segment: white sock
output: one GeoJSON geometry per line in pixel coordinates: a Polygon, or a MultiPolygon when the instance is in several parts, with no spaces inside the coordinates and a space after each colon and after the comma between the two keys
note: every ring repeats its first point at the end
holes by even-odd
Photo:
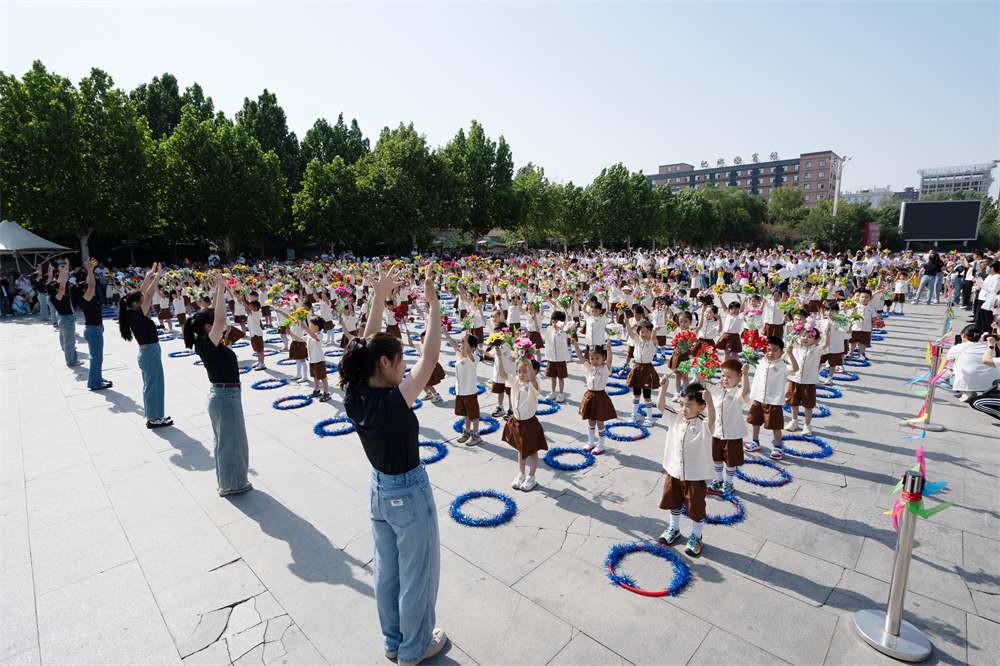
{"type": "Polygon", "coordinates": [[[636,397],[633,397],[632,406],[632,415],[634,418],[637,414],[639,403],[640,402],[638,396],[634,396],[636,397]]]}
{"type": "Polygon", "coordinates": [[[736,468],[727,466],[725,468],[725,482],[732,485],[734,480],[736,468]]]}
{"type": "Polygon", "coordinates": [[[296,360],[297,368],[297,374],[304,378],[308,378],[309,374],[308,373],[307,362],[304,360],[296,360]]]}
{"type": "Polygon", "coordinates": [[[588,443],[591,449],[595,444],[596,427],[588,427],[588,443]]]}
{"type": "Polygon", "coordinates": [[[603,450],[605,446],[605,442],[606,430],[602,429],[598,431],[598,449],[603,450]]]}
{"type": "Polygon", "coordinates": [[[678,530],[679,530],[681,511],[677,510],[671,510],[670,521],[670,526],[678,530]]]}
{"type": "Polygon", "coordinates": [[[702,536],[704,524],[704,521],[694,521],[692,528],[692,534],[696,537],[700,539],[702,536]]]}
{"type": "Polygon", "coordinates": [[[647,415],[648,416],[652,416],[653,412],[653,404],[650,400],[645,402],[645,407],[647,415]]]}
{"type": "Polygon", "coordinates": [[[715,477],[718,481],[723,482],[723,471],[724,465],[721,463],[714,463],[715,477]]]}

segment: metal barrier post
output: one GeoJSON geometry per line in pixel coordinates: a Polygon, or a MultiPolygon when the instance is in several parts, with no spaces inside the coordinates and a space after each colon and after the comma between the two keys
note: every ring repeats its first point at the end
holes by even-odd
{"type": "MultiPolygon", "coordinates": [[[[927,418],[924,421],[913,424],[915,428],[933,432],[941,432],[947,430],[944,425],[931,422],[931,414],[933,405],[935,390],[937,383],[929,385],[929,391],[927,397],[927,408],[925,414],[927,418]]],[[[932,352],[931,379],[939,374],[939,368],[941,360],[941,353],[942,347],[938,345],[931,346],[932,352]]]]}
{"type": "MultiPolygon", "coordinates": [[[[858,611],[855,616],[855,628],[866,643],[883,653],[899,660],[917,662],[926,660],[931,655],[932,645],[919,629],[902,618],[917,516],[904,508],[899,521],[899,529],[893,565],[893,570],[886,612],[871,610],[858,611]]],[[[903,499],[909,501],[919,501],[923,491],[925,479],[919,472],[907,471],[904,477],[903,486],[903,499]]]]}

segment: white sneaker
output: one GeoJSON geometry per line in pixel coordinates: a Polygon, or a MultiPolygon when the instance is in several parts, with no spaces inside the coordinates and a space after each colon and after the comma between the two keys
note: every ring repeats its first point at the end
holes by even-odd
{"type": "Polygon", "coordinates": [[[537,484],[536,480],[534,476],[527,476],[523,483],[520,486],[520,490],[525,492],[530,491],[534,488],[537,484]]]}
{"type": "Polygon", "coordinates": [[[675,403],[679,403],[680,401],[680,394],[676,394],[672,399],[672,402],[675,403]]]}
{"type": "Polygon", "coordinates": [[[797,432],[800,428],[799,424],[797,420],[793,420],[787,424],[785,429],[789,432],[797,432]]]}
{"type": "Polygon", "coordinates": [[[564,393],[558,393],[556,398],[556,402],[560,403],[564,403],[566,399],[566,394],[564,393]]]}
{"type": "Polygon", "coordinates": [[[605,451],[605,447],[604,443],[599,442],[596,447],[591,451],[595,455],[599,455],[604,453],[605,451]]]}
{"type": "Polygon", "coordinates": [[[555,392],[551,392],[546,395],[546,399],[553,401],[557,400],[557,395],[555,392]]]}
{"type": "Polygon", "coordinates": [[[653,418],[651,415],[647,415],[643,422],[643,425],[647,428],[652,427],[654,424],[653,418]]]}
{"type": "Polygon", "coordinates": [[[525,482],[526,474],[520,473],[513,481],[511,485],[513,489],[521,489],[522,484],[525,482]]]}
{"type": "Polygon", "coordinates": [[[832,373],[823,380],[823,384],[827,386],[831,386],[833,383],[832,373]]]}
{"type": "Polygon", "coordinates": [[[802,432],[804,436],[812,436],[813,432],[810,424],[804,424],[802,432]]]}
{"type": "Polygon", "coordinates": [[[631,417],[631,422],[637,424],[639,423],[640,419],[639,415],[637,413],[633,413],[631,417]]]}
{"type": "Polygon", "coordinates": [[[295,376],[289,380],[289,383],[294,383],[299,382],[302,378],[299,376],[297,375],[295,376]]]}

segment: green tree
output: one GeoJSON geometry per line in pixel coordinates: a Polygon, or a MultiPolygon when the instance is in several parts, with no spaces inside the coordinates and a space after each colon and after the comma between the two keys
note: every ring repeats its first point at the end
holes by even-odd
{"type": "Polygon", "coordinates": [[[565,252],[570,244],[576,244],[589,239],[591,227],[590,204],[583,187],[576,186],[571,182],[553,185],[552,200],[553,208],[548,229],[548,233],[561,242],[565,252]]]}
{"type": "Polygon", "coordinates": [[[809,214],[809,210],[805,206],[802,190],[797,186],[784,185],[777,188],[771,188],[770,201],[767,205],[767,213],[768,219],[772,224],[793,227],[803,220],[809,214]]]}
{"type": "Polygon", "coordinates": [[[526,250],[529,243],[539,243],[544,240],[554,212],[553,198],[553,189],[542,167],[538,167],[530,162],[516,171],[512,185],[512,194],[511,221],[508,228],[512,242],[522,243],[526,250]]]}
{"type": "Polygon", "coordinates": [[[195,108],[186,106],[180,123],[167,141],[161,143],[165,172],[163,196],[164,216],[174,224],[181,235],[192,239],[203,238],[219,245],[227,258],[232,257],[234,244],[255,239],[274,226],[282,211],[285,183],[277,156],[272,152],[264,152],[258,142],[240,125],[215,120],[199,122],[195,108]]]}
{"type": "Polygon", "coordinates": [[[302,139],[301,154],[303,165],[315,160],[323,164],[330,164],[337,155],[349,166],[357,163],[362,157],[370,152],[369,140],[363,136],[356,120],[352,120],[350,129],[346,126],[341,112],[336,125],[332,126],[323,118],[317,120],[302,139]]]}
{"type": "Polygon", "coordinates": [[[808,216],[797,225],[796,229],[803,243],[815,242],[831,251],[855,249],[863,246],[865,223],[876,221],[873,210],[867,202],[863,204],[840,202],[838,206],[838,214],[835,219],[832,214],[833,200],[824,199],[811,209],[808,216]]]}
{"type": "Polygon", "coordinates": [[[750,241],[759,227],[768,221],[768,206],[762,198],[749,194],[747,191],[732,187],[717,187],[712,184],[708,184],[697,190],[699,196],[709,201],[713,206],[718,224],[715,237],[709,239],[712,243],[737,244],[750,241]]]}
{"type": "Polygon", "coordinates": [[[46,234],[73,234],[79,239],[83,261],[89,257],[89,240],[93,232],[123,235],[151,230],[156,224],[156,178],[158,174],[154,146],[146,123],[124,92],[114,87],[113,80],[101,70],[93,69],[76,90],[69,80],[50,72],[37,60],[21,80],[0,73],[0,96],[5,100],[0,111],[0,143],[4,146],[0,179],[3,196],[3,216],[24,222],[28,227],[46,234]]]}
{"type": "Polygon", "coordinates": [[[502,135],[497,143],[488,138],[479,122],[473,120],[467,139],[462,128],[457,134],[441,151],[455,177],[458,190],[455,201],[456,211],[462,230],[471,233],[477,240],[495,228],[505,228],[510,225],[513,199],[513,166],[511,152],[502,135]]]}
{"type": "Polygon", "coordinates": [[[331,163],[325,164],[315,160],[307,164],[301,190],[293,195],[293,210],[297,230],[313,241],[336,246],[337,241],[349,246],[356,246],[363,243],[369,235],[369,226],[364,218],[361,196],[358,190],[355,171],[337,154],[331,163]]]}
{"type": "Polygon", "coordinates": [[[882,199],[877,206],[872,209],[873,221],[880,225],[880,242],[884,248],[896,251],[905,249],[905,239],[899,227],[899,221],[901,209],[900,202],[887,197],[882,199]]]}
{"type": "Polygon", "coordinates": [[[655,227],[659,216],[660,196],[654,193],[645,176],[640,172],[630,174],[627,168],[620,163],[602,170],[587,189],[592,216],[593,232],[603,247],[604,240],[614,239],[625,242],[630,246],[633,238],[654,234],[658,231],[655,227]]]}
{"type": "Polygon", "coordinates": [[[236,115],[236,124],[244,128],[248,134],[258,142],[264,152],[271,151],[278,157],[281,171],[286,181],[286,186],[291,192],[300,189],[302,176],[302,166],[300,162],[300,147],[295,133],[289,131],[285,113],[277,102],[276,95],[265,89],[255,102],[245,97],[243,107],[236,115]]]}
{"type": "Polygon", "coordinates": [[[144,116],[147,120],[153,139],[158,140],[165,136],[169,136],[173,129],[180,121],[183,102],[180,94],[176,77],[169,73],[164,73],[162,77],[154,77],[149,84],[143,83],[130,93],[129,97],[133,102],[138,113],[144,116]]]}
{"type": "Polygon", "coordinates": [[[687,246],[704,246],[715,245],[720,238],[722,223],[718,216],[718,212],[710,199],[704,195],[704,189],[684,188],[675,195],[676,225],[676,240],[679,244],[687,246]]]}
{"type": "Polygon", "coordinates": [[[408,126],[401,124],[395,129],[384,128],[374,149],[357,163],[358,185],[363,196],[367,216],[383,235],[396,238],[406,235],[414,251],[418,248],[418,240],[426,231],[437,228],[449,228],[456,219],[454,201],[456,185],[455,178],[443,156],[428,147],[425,136],[417,133],[412,123],[408,126]]]}
{"type": "Polygon", "coordinates": [[[181,98],[181,106],[182,110],[187,106],[191,107],[196,119],[200,122],[215,119],[214,103],[211,97],[205,97],[203,90],[198,83],[195,83],[187,88],[181,98]]]}

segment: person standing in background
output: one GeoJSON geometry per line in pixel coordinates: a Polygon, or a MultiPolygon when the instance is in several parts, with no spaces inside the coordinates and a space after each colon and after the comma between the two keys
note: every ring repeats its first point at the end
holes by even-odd
{"type": "Polygon", "coordinates": [[[99,291],[96,284],[95,267],[97,263],[95,259],[91,258],[85,264],[88,271],[85,290],[81,299],[81,309],[84,315],[85,323],[84,339],[88,342],[90,359],[88,381],[88,389],[92,391],[103,390],[112,387],[112,382],[103,379],[102,372],[103,364],[104,330],[101,307],[97,295],[99,291]]]}
{"type": "Polygon", "coordinates": [[[69,279],[69,265],[68,261],[60,266],[58,280],[53,300],[58,317],[58,327],[61,346],[64,352],[65,360],[68,367],[74,367],[82,364],[78,357],[76,349],[75,332],[76,317],[67,283],[69,279]]]}

